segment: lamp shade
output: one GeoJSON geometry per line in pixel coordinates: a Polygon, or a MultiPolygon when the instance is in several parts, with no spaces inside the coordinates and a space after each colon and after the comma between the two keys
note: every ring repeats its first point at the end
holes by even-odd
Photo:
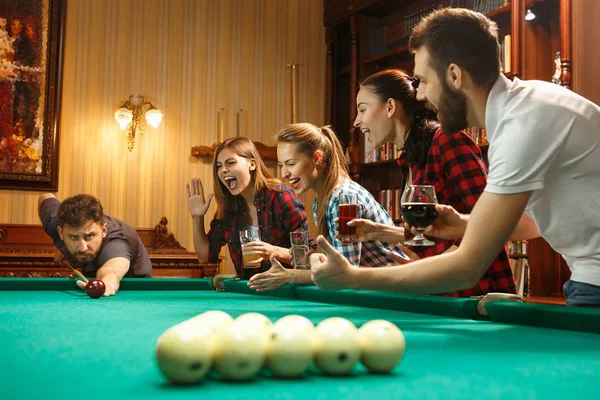
{"type": "Polygon", "coordinates": [[[150,108],[145,114],[145,118],[146,120],[152,127],[157,128],[162,120],[163,115],[161,111],[155,108],[150,108]]]}
{"type": "Polygon", "coordinates": [[[131,122],[133,118],[133,114],[132,111],[126,108],[123,107],[118,109],[115,113],[115,118],[116,120],[119,124],[122,130],[125,130],[127,127],[131,122]]]}
{"type": "Polygon", "coordinates": [[[536,15],[530,10],[532,9],[527,9],[525,17],[525,20],[530,21],[536,18],[536,15]]]}

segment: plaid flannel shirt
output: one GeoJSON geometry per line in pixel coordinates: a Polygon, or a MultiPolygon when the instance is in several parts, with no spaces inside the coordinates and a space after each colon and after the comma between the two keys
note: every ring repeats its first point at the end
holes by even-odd
{"type": "MultiPolygon", "coordinates": [[[[291,248],[289,233],[298,230],[308,231],[308,226],[305,206],[301,199],[288,187],[284,185],[280,185],[278,190],[265,189],[256,193],[254,201],[257,211],[259,227],[261,234],[261,240],[275,246],[286,248],[291,248]]],[[[216,219],[216,213],[214,218],[211,222],[208,236],[210,245],[209,250],[209,262],[219,262],[219,252],[226,243],[238,276],[242,276],[242,255],[239,231],[247,226],[246,219],[243,214],[226,215],[223,219],[216,219]]],[[[260,265],[261,272],[270,269],[270,261],[266,260],[260,265]]],[[[316,245],[309,236],[309,246],[314,249],[316,245]]],[[[291,266],[282,263],[286,268],[291,266]]]]}
{"type": "MultiPolygon", "coordinates": [[[[462,132],[447,134],[438,129],[434,136],[424,165],[411,165],[412,179],[412,184],[431,185],[435,187],[438,203],[450,205],[461,213],[470,213],[477,200],[484,190],[487,178],[487,171],[479,148],[468,135],[462,132]]],[[[504,248],[475,287],[442,294],[451,297],[467,297],[495,292],[516,293],[516,287],[506,249],[504,248]]],[[[436,242],[434,246],[413,247],[413,251],[423,258],[441,254],[453,245],[459,246],[461,240],[445,240],[434,238],[428,238],[436,242]]],[[[406,167],[404,160],[401,156],[398,162],[401,166],[406,167]]],[[[407,239],[413,236],[406,231],[407,239]]]]}
{"type": "MultiPolygon", "coordinates": [[[[328,239],[332,246],[349,260],[351,264],[357,265],[360,259],[360,265],[375,267],[384,266],[394,262],[386,256],[387,251],[392,251],[402,255],[405,255],[398,246],[385,243],[378,241],[370,241],[359,243],[344,244],[334,237],[339,233],[335,229],[335,224],[334,220],[338,218],[338,209],[339,199],[338,197],[340,193],[351,194],[358,194],[358,218],[367,219],[386,225],[394,226],[393,221],[385,209],[373,197],[367,190],[354,181],[347,179],[345,182],[335,188],[332,193],[327,204],[327,210],[326,215],[328,239]]],[[[316,197],[312,207],[315,223],[318,224],[317,217],[317,207],[318,197],[316,197]]]]}

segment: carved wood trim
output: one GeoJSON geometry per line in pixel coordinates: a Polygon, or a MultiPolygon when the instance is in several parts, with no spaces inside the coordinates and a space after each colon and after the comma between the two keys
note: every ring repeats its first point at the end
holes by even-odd
{"type": "MultiPolygon", "coordinates": [[[[264,161],[277,161],[277,154],[275,146],[268,146],[262,143],[257,141],[252,141],[257,149],[259,154],[264,161]]],[[[209,157],[213,157],[218,144],[215,144],[211,146],[200,145],[192,147],[191,151],[191,155],[197,158],[209,157]]]]}
{"type": "Polygon", "coordinates": [[[559,16],[560,24],[561,61],[561,66],[560,85],[572,90],[572,69],[571,62],[572,58],[571,53],[572,31],[572,0],[560,0],[560,12],[559,16]]]}

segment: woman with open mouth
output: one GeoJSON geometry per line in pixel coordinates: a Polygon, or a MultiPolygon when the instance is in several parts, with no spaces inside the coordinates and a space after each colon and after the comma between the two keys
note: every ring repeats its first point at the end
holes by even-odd
{"type": "MultiPolygon", "coordinates": [[[[290,252],[290,233],[299,230],[308,231],[305,207],[300,198],[289,188],[273,177],[266,167],[252,141],[245,137],[237,137],[226,140],[216,148],[213,163],[214,193],[205,198],[202,182],[197,178],[192,179],[191,184],[187,184],[188,205],[193,221],[194,246],[200,262],[219,262],[219,252],[223,245],[227,244],[232,261],[239,277],[249,279],[248,271],[252,270],[253,274],[269,270],[271,266],[270,258],[273,257],[281,262],[281,270],[289,269],[292,259],[290,252]],[[242,247],[240,239],[240,231],[256,226],[260,233],[260,239],[244,245],[243,257],[252,256],[253,260],[244,265],[242,258],[242,247]],[[207,234],[205,226],[205,217],[214,195],[217,205],[217,209],[207,234]]],[[[286,276],[292,279],[296,271],[292,269],[286,276]]],[[[309,238],[309,246],[314,247],[312,239],[309,238]]]]}
{"type": "MultiPolygon", "coordinates": [[[[373,148],[377,148],[388,142],[394,143],[402,152],[398,161],[405,176],[406,185],[434,185],[439,204],[449,205],[461,213],[469,213],[484,190],[487,180],[486,167],[479,148],[467,134],[457,127],[466,126],[466,100],[447,86],[443,88],[439,98],[446,99],[427,104],[417,100],[417,90],[430,90],[427,80],[411,78],[404,70],[391,69],[381,71],[368,77],[361,83],[357,98],[357,115],[354,125],[366,135],[373,148]]],[[[495,292],[516,293],[516,287],[507,253],[504,248],[475,287],[443,294],[452,297],[467,297],[495,292]]],[[[368,220],[354,220],[358,232],[369,229],[369,236],[386,236],[385,240],[395,243],[402,243],[413,236],[402,227],[375,226],[368,220]]],[[[456,250],[460,240],[431,239],[436,243],[432,246],[418,246],[413,248],[419,259],[456,250]]],[[[438,96],[427,96],[430,101],[438,96]]]]}

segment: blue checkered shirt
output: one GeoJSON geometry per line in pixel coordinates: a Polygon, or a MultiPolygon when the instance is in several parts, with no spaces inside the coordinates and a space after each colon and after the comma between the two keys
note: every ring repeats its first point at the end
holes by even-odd
{"type": "MultiPolygon", "coordinates": [[[[370,241],[359,243],[344,244],[334,237],[339,233],[335,229],[335,224],[334,220],[338,218],[338,210],[339,196],[340,192],[346,194],[358,194],[358,218],[371,220],[384,225],[394,226],[393,220],[382,206],[374,198],[367,190],[352,180],[348,179],[334,189],[328,201],[326,214],[328,238],[327,239],[332,245],[337,250],[348,259],[352,265],[357,265],[360,257],[360,265],[373,267],[384,266],[390,264],[396,264],[394,261],[386,256],[386,252],[391,251],[404,255],[402,251],[397,245],[393,245],[378,241],[370,241]]],[[[316,225],[317,223],[317,206],[318,198],[315,198],[312,208],[316,225]]]]}

